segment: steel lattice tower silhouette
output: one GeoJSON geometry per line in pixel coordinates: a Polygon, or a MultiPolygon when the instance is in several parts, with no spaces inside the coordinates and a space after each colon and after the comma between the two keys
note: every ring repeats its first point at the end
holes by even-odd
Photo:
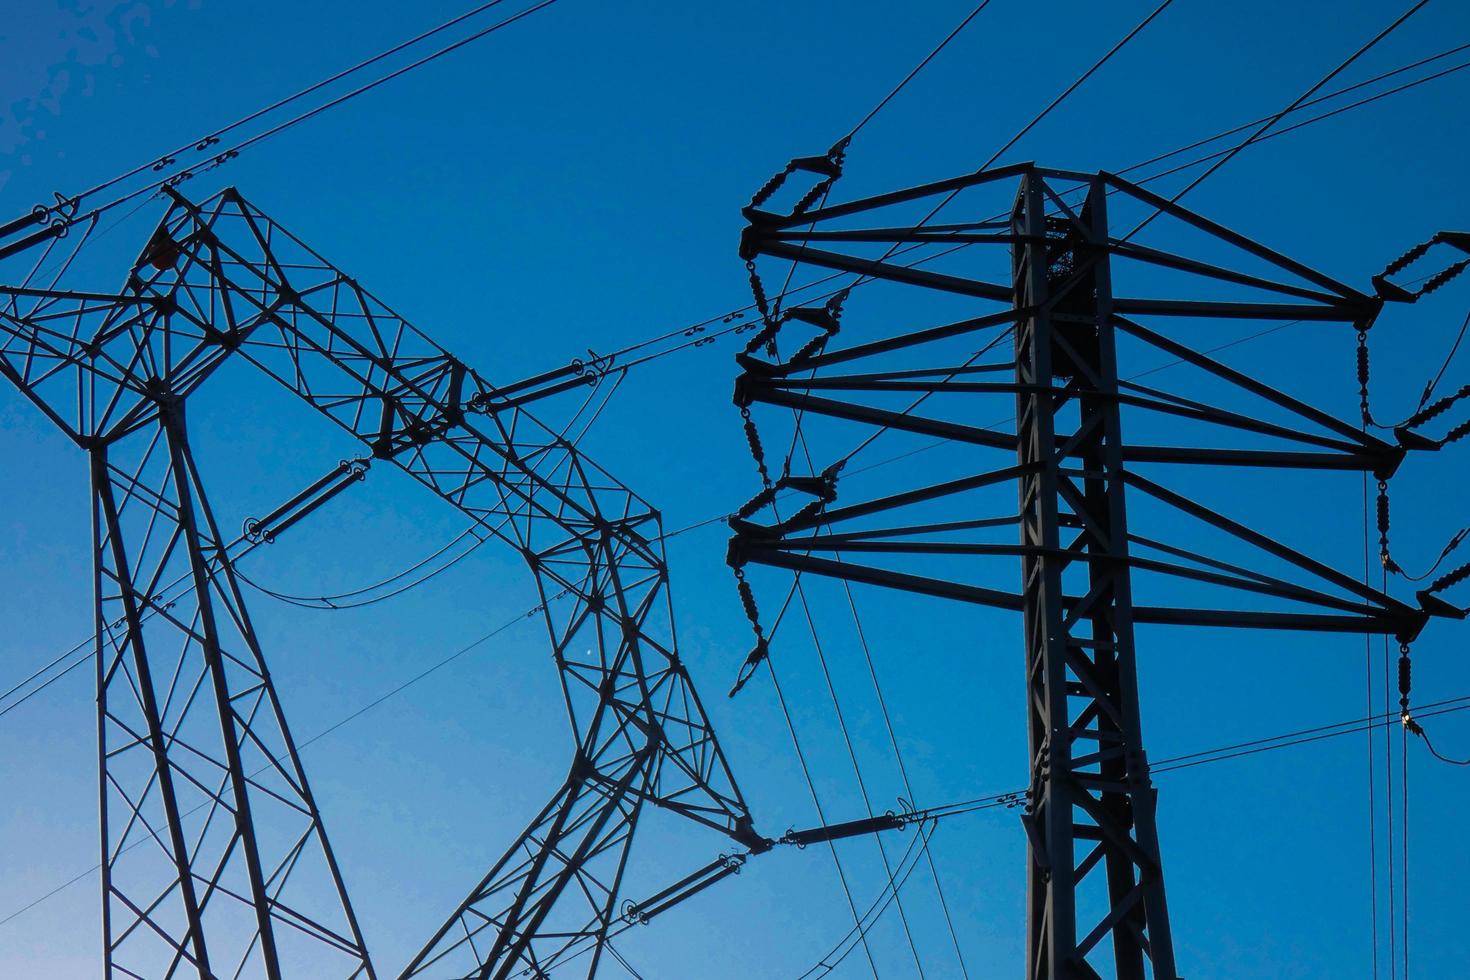
{"type": "MultiPolygon", "coordinates": [[[[537,976],[577,956],[596,974],[609,929],[622,915],[644,918],[738,870],[744,855],[722,856],[641,903],[621,898],[639,813],[649,805],[680,815],[758,852],[771,845],[758,834],[677,650],[658,512],[528,412],[527,403],[587,383],[597,366],[579,363],[498,388],[429,339],[232,190],[195,205],[170,188],[171,204],[119,293],[0,288],[0,371],[91,456],[95,501],[105,949],[107,976],[372,976],[372,967],[191,454],[186,402],[229,358],[247,360],[464,513],[480,536],[500,539],[521,553],[535,576],[576,744],[564,784],[413,961],[404,976],[537,976]],[[158,586],[181,578],[191,584],[186,598],[164,601],[158,586]]],[[[346,463],[276,513],[292,521],[356,476],[346,463]]]]}
{"type": "MultiPolygon", "coordinates": [[[[741,245],[767,325],[742,354],[736,392],[762,473],[778,471],[764,445],[808,445],[801,426],[862,432],[916,434],[964,450],[962,472],[953,480],[928,481],[916,470],[892,493],[858,501],[838,491],[846,456],[791,457],[784,472],[733,521],[732,566],[762,565],[1021,613],[1029,742],[1027,976],[1033,979],[1177,977],[1150,774],[1141,731],[1134,624],[1393,634],[1407,643],[1432,615],[1464,615],[1424,592],[1416,608],[1160,483],[1150,471],[1176,474],[1201,467],[1392,474],[1408,450],[1435,447],[1407,429],[1388,443],[1196,351],[1140,320],[1180,323],[1294,319],[1370,329],[1392,287],[1374,296],[1353,289],[1116,176],[1043,169],[1026,163],[810,211],[825,194],[812,192],[784,216],[759,207],[782,182],[779,176],[758,195],[741,245]],[[787,307],[765,293],[757,263],[773,258],[856,275],[898,298],[872,333],[838,348],[860,294],[844,291],[825,307],[787,307]],[[1175,357],[1209,381],[1185,394],[1120,379],[1120,341],[1175,357]],[[1158,217],[1191,245],[1170,250],[1137,243],[1109,228],[1114,201],[1158,217]],[[1141,502],[1169,531],[1190,522],[1229,544],[1222,554],[1140,531],[1127,512],[1141,502]],[[797,432],[773,441],[748,412],[762,404],[791,410],[797,432]],[[890,321],[922,322],[927,297],[966,309],[964,319],[896,332],[890,321]],[[976,337],[1013,330],[1012,363],[977,362],[976,337]],[[1135,601],[1135,592],[1178,588],[1209,588],[1218,603],[1135,601]],[[976,276],[973,247],[1009,254],[1010,281],[976,276]],[[986,397],[1012,402],[1014,431],[977,424],[986,397]],[[1020,559],[1020,588],[996,588],[985,559],[1020,559]],[[1015,487],[1019,506],[1010,515],[979,510],[989,489],[1015,487]],[[807,501],[787,517],[756,518],[766,504],[784,497],[807,501]],[[1153,438],[1164,425],[1188,430],[1163,446],[1129,434],[1135,422],[1153,438]],[[966,192],[966,217],[931,224],[939,209],[966,192]],[[971,461],[989,450],[1011,458],[995,469],[971,461]],[[1209,391],[1251,404],[1237,410],[1211,401],[1209,391]],[[1128,292],[1139,284],[1167,291],[1162,298],[1128,292]],[[996,529],[1019,532],[1016,544],[995,540],[996,529]]],[[[767,653],[760,623],[757,646],[742,677],[767,653]]]]}

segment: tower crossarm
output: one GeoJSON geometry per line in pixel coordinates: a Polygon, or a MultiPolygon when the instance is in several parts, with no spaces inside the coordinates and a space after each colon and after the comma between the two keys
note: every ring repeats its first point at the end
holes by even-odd
{"type": "MultiPolygon", "coordinates": [[[[1413,606],[1285,542],[1290,537],[1226,513],[1241,504],[1237,483],[1210,476],[1222,468],[1272,476],[1271,498],[1294,491],[1315,502],[1335,473],[1371,473],[1383,487],[1408,453],[1440,446],[1404,425],[1388,441],[1205,353],[1221,320],[1263,321],[1263,335],[1289,325],[1364,338],[1392,290],[1379,282],[1368,295],[1119,177],[1020,164],[807,211],[827,194],[807,194],[788,215],[749,207],[741,247],[763,327],[740,355],[735,397],[763,486],[733,517],[729,557],[758,642],[737,676],[737,691],[770,651],[755,583],[773,571],[820,576],[1021,614],[1031,781],[1026,800],[1029,977],[1042,980],[1111,976],[1124,980],[1175,980],[1177,975],[1137,679],[1135,627],[1224,627],[1394,635],[1407,645],[1432,618],[1466,615],[1425,591],[1413,606]],[[793,306],[763,283],[765,261],[793,282],[795,264],[838,273],[825,306],[793,306]],[[882,471],[861,453],[880,442],[887,462],[926,460],[882,471]],[[850,487],[844,474],[858,472],[877,492],[850,487]]],[[[1465,238],[1441,235],[1389,266],[1394,274],[1438,244],[1470,251],[1465,238]]],[[[1470,262],[1458,259],[1432,282],[1446,281],[1470,262]]]]}
{"type": "Polygon", "coordinates": [[[535,576],[576,742],[574,763],[561,790],[426,946],[409,970],[498,977],[556,959],[573,943],[594,942],[587,968],[594,971],[607,928],[616,918],[619,887],[642,805],[669,810],[754,848],[763,845],[675,644],[659,513],[528,411],[517,392],[547,390],[545,384],[497,389],[236,193],[228,190],[197,206],[177,195],[154,243],[188,281],[180,293],[209,297],[209,305],[180,303],[176,314],[273,378],[360,440],[378,458],[392,461],[472,519],[477,536],[499,538],[520,552],[535,576]]]}

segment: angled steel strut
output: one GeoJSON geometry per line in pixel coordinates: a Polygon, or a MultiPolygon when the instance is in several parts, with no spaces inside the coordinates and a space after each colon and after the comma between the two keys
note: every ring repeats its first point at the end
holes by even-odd
{"type": "Polygon", "coordinates": [[[289,732],[226,549],[192,456],[185,400],[229,352],[208,329],[177,316],[181,304],[194,305],[182,277],[164,264],[114,296],[5,289],[0,314],[0,371],[90,455],[93,496],[104,959],[107,977],[258,976],[373,977],[373,970],[304,770],[289,732]]]}
{"type": "MultiPolygon", "coordinates": [[[[798,453],[735,520],[729,556],[747,596],[746,567],[767,566],[1020,612],[1023,620],[1031,782],[1023,821],[1028,841],[1028,978],[1177,977],[1150,774],[1141,731],[1134,624],[1389,633],[1410,642],[1431,615],[1464,615],[1431,595],[1407,605],[1160,481],[1194,479],[1201,467],[1392,474],[1408,450],[1436,447],[1410,430],[1388,443],[1198,352],[1199,340],[1175,341],[1168,330],[1207,330],[1221,319],[1322,321],[1368,330],[1384,299],[1361,293],[1114,176],[1043,169],[1029,163],[787,216],[749,207],[742,249],[767,326],[741,354],[736,394],[762,474],[776,472],[782,461],[765,459],[764,444],[810,447],[812,472],[798,453]],[[868,331],[840,349],[833,309],[785,308],[764,293],[757,263],[773,258],[855,274],[874,284],[878,315],[858,325],[857,294],[844,294],[843,334],[868,331]],[[925,468],[910,468],[881,496],[855,500],[837,490],[842,467],[856,454],[822,455],[854,426],[859,449],[883,435],[890,446],[953,447],[925,468]],[[1184,363],[1197,379],[1181,393],[1127,380],[1120,350],[1161,352],[1184,363]],[[1160,211],[1153,230],[1185,244],[1167,250],[1129,241],[1110,232],[1109,210],[1160,211]],[[795,431],[776,440],[758,430],[749,412],[763,405],[790,409],[795,431]],[[965,215],[934,225],[931,204],[962,195],[965,215]],[[1020,559],[1020,588],[1009,587],[995,564],[1020,559]],[[797,499],[794,514],[756,517],[780,497],[797,499]],[[1009,361],[983,358],[1012,332],[1009,361]],[[1206,549],[1177,539],[1191,525],[1206,549]],[[952,319],[922,327],[927,308],[952,319]],[[1014,427],[982,424],[1012,411],[1014,427]],[[1222,393],[1250,408],[1220,408],[1222,393]]],[[[766,653],[761,623],[752,615],[758,642],[741,682],[766,653]]]]}
{"type": "MultiPolygon", "coordinates": [[[[248,621],[207,512],[184,438],[183,401],[229,356],[249,361],[466,514],[480,537],[502,539],[522,554],[535,576],[576,742],[564,784],[410,964],[403,976],[538,976],[576,957],[592,976],[614,923],[635,829],[644,806],[659,807],[719,832],[751,851],[765,850],[676,648],[658,512],[527,412],[528,402],[587,382],[595,366],[578,364],[501,389],[491,385],[230,189],[196,206],[170,189],[172,203],[119,296],[10,289],[0,320],[4,341],[2,371],[93,455],[99,490],[99,594],[103,620],[120,619],[112,604],[144,604],[162,574],[154,550],[194,565],[200,593],[213,596],[215,606],[165,617],[200,648],[210,694],[247,728],[269,718],[290,746],[252,636],[243,644],[257,666],[245,674],[237,652],[217,653],[220,630],[248,631],[248,621]],[[128,539],[113,529],[126,508],[139,527],[128,539]],[[141,446],[126,469],[115,448],[126,439],[141,446]],[[86,409],[80,424],[65,415],[74,399],[86,409]],[[154,528],[157,513],[174,520],[178,530],[154,528]]],[[[124,635],[101,680],[107,737],[101,749],[103,787],[127,802],[127,818],[103,844],[107,893],[133,917],[108,916],[109,965],[118,975],[167,976],[182,961],[202,976],[235,970],[210,959],[217,932],[201,909],[233,904],[259,920],[246,951],[273,958],[285,921],[370,968],[293,750],[267,755],[282,786],[264,784],[230,746],[265,751],[252,728],[209,757],[208,777],[180,770],[174,715],[199,701],[200,680],[155,668],[153,653],[124,635]],[[330,932],[275,896],[284,868],[300,877],[308,843],[318,845],[349,923],[330,932]],[[209,788],[217,798],[212,807],[236,815],[237,838],[207,842],[231,870],[239,863],[254,892],[202,865],[183,797],[209,788]],[[257,785],[272,801],[305,810],[313,836],[266,841],[252,831],[246,808],[257,785]],[[143,833],[155,837],[170,869],[151,868],[147,892],[121,886],[119,848],[143,833]],[[115,965],[112,952],[144,941],[175,951],[170,969],[115,965]],[[124,750],[152,753],[123,773],[117,761],[124,750]],[[136,716],[110,721],[121,689],[136,716]],[[126,653],[131,673],[115,666],[126,653]]],[[[329,976],[314,966],[296,965],[287,976],[329,976]]]]}

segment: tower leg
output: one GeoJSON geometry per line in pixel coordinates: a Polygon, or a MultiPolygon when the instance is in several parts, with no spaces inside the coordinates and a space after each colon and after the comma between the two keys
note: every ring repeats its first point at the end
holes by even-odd
{"type": "Polygon", "coordinates": [[[608,933],[616,918],[615,902],[633,835],[639,801],[624,788],[599,786],[586,780],[570,781],[560,790],[401,975],[405,977],[451,976],[498,979],[515,975],[547,977],[555,967],[566,964],[570,975],[596,975],[608,933]],[[570,889],[586,901],[562,901],[570,889]],[[585,956],[580,964],[568,962],[585,956]]]}
{"type": "Polygon", "coordinates": [[[371,977],[372,969],[319,813],[285,721],[189,448],[181,402],[162,401],[156,420],[91,449],[95,521],[104,940],[107,977],[371,977]]]}
{"type": "Polygon", "coordinates": [[[1155,800],[1142,743],[1137,692],[1117,379],[1108,259],[1105,187],[1096,180],[1081,212],[1049,218],[1043,178],[1026,176],[1013,214],[1015,294],[1019,461],[1027,469],[1019,484],[1031,784],[1028,811],[1028,979],[1099,978],[1106,958],[1119,980],[1176,979],[1154,815],[1155,800]]]}

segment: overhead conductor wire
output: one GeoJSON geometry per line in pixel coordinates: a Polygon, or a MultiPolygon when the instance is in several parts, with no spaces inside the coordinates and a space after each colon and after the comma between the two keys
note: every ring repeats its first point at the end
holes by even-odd
{"type": "MultiPolygon", "coordinates": [[[[57,658],[57,661],[53,661],[53,664],[50,664],[50,666],[54,666],[54,664],[59,663],[61,662],[59,661],[65,660],[66,655],[72,654],[70,653],[73,651],[69,651],[68,654],[64,654],[62,658],[57,658]]],[[[1247,144],[1242,144],[1242,147],[1236,147],[1235,150],[1229,151],[1226,153],[1230,155],[1228,156],[1233,156],[1233,153],[1248,144],[1251,141],[1247,141],[1247,144]]],[[[487,9],[491,6],[494,6],[494,4],[483,4],[485,5],[481,7],[480,6],[478,10],[487,9]]],[[[373,82],[373,84],[381,84],[381,81],[387,81],[387,78],[383,79],[379,79],[379,82],[373,82]]],[[[1219,169],[1219,166],[1223,166],[1223,162],[1212,169],[1211,170],[1212,173],[1214,169],[1219,169]]],[[[539,7],[543,6],[547,6],[547,4],[538,4],[538,7],[534,7],[534,9],[539,9],[539,7]]],[[[438,669],[438,665],[437,667],[432,667],[432,669],[428,671],[425,672],[429,674],[429,671],[436,670],[438,669]]],[[[78,648],[73,648],[73,650],[81,648],[82,645],[85,645],[85,642],[88,642],[84,640],[84,644],[80,645],[78,645],[78,648]]],[[[325,735],[325,732],[321,733],[319,733],[319,735],[315,737],[320,739],[320,736],[325,735]]],[[[898,93],[896,89],[894,93],[889,94],[888,98],[892,98],[892,94],[898,93]]],[[[89,870],[88,873],[84,873],[81,877],[84,877],[88,875],[86,874],[91,874],[89,870]]],[[[358,91],[366,91],[366,88],[370,88],[370,84],[369,87],[366,87],[358,91]]],[[[300,116],[302,117],[297,119],[306,118],[306,116],[300,116]]],[[[678,532],[673,532],[668,536],[672,536],[672,533],[680,533],[678,532]]],[[[432,57],[435,57],[431,55],[431,59],[424,59],[427,60],[432,60],[432,57]]],[[[518,16],[525,16],[525,13],[521,13],[523,14],[518,16]]],[[[1404,69],[1398,69],[1398,71],[1404,71],[1404,69]]],[[[313,112],[319,112],[319,110],[313,110],[313,112]]],[[[311,739],[309,740],[311,741],[315,741],[315,738],[311,739]]],[[[866,123],[867,118],[862,121],[866,123]]],[[[0,920],[1,921],[9,921],[8,917],[7,920],[0,920]]],[[[1157,10],[1155,10],[1155,15],[1157,15],[1157,10]]],[[[1416,84],[1421,84],[1421,82],[1416,82],[1416,84]]],[[[378,702],[373,702],[373,704],[378,704],[378,702]]],[[[1198,184],[1198,181],[1195,181],[1195,184],[1198,184]]],[[[873,115],[872,114],[871,112],[869,118],[873,115]]],[[[1419,4],[1419,6],[1423,6],[1423,4],[1419,4]]],[[[426,35],[422,35],[422,37],[426,37],[426,35]]],[[[322,84],[326,84],[326,82],[322,82],[322,84]]],[[[279,132],[279,128],[275,130],[279,132]]],[[[1279,135],[1278,131],[1277,134],[1272,134],[1275,135],[1279,135]]],[[[409,683],[413,683],[411,679],[409,683]]],[[[1301,103],[1304,104],[1311,104],[1309,103],[1301,103]]],[[[390,691],[390,695],[386,696],[391,696],[392,691],[391,693],[390,691]]],[[[1165,7],[1168,4],[1164,4],[1165,7]]],[[[338,76],[334,76],[335,79],[338,76]]],[[[881,106],[878,107],[882,107],[882,103],[881,102],[881,106]]],[[[1302,123],[1303,126],[1306,123],[1302,123]]],[[[1192,188],[1195,185],[1191,185],[1192,188]]],[[[12,689],[12,692],[16,690],[12,689]]],[[[373,705],[369,705],[370,708],[373,705]]],[[[6,708],[7,711],[10,708],[6,708]]],[[[1436,752],[1436,755],[1438,755],[1438,752],[1436,752]]],[[[264,137],[258,137],[261,138],[266,138],[264,137]]],[[[75,880],[80,880],[78,879],[72,879],[75,880]]],[[[886,97],[885,99],[885,104],[886,102],[886,97]]],[[[331,103],[334,104],[338,104],[336,103],[331,103]]],[[[350,716],[353,717],[357,717],[355,716],[350,716]]],[[[1369,730],[1373,730],[1371,729],[1366,729],[1369,730]]],[[[468,16],[470,15],[466,15],[464,16],[468,16]]],[[[441,29],[443,28],[439,28],[437,29],[441,29]]],[[[908,79],[906,79],[907,83],[908,79]]],[[[1328,97],[1324,97],[1322,98],[1326,98],[1328,97]]],[[[331,730],[333,729],[329,729],[327,730],[331,730]]],[[[250,117],[253,118],[253,116],[250,117]]],[[[290,125],[290,123],[287,124],[290,125]]],[[[284,128],[284,126],[281,127],[284,128]]],[[[444,662],[447,663],[447,661],[444,662]]],[[[75,666],[75,664],[72,665],[75,666]]],[[[342,722],[345,723],[345,721],[342,722]]],[[[983,8],[983,3],[982,6],[983,8]]],[[[931,56],[932,58],[932,53],[931,56]]],[[[911,74],[910,77],[911,79],[911,74]]],[[[901,89],[901,84],[900,87],[901,89]]],[[[1300,101],[1302,100],[1297,100],[1300,101]]],[[[861,122],[860,125],[861,127],[861,122]]],[[[713,519],[716,520],[718,519],[713,519]]],[[[487,638],[488,640],[488,635],[487,638]]],[[[455,654],[458,655],[460,654],[455,654]]],[[[406,686],[408,685],[403,685],[406,686]]],[[[11,692],[6,692],[9,693],[11,692]]]]}
{"type": "MultiPolygon", "coordinates": [[[[985,170],[997,159],[1009,149],[1064,101],[1109,60],[1171,4],[1173,0],[1165,0],[1137,25],[1121,40],[1100,59],[1084,72],[1066,89],[1028,123],[993,155],[991,159],[980,167],[979,171],[985,170]]],[[[786,296],[793,275],[798,262],[792,261],[781,290],[777,297],[776,304],[777,309],[786,296]]],[[[797,440],[801,435],[801,414],[798,410],[795,414],[792,443],[792,449],[787,452],[787,468],[789,469],[790,457],[797,440]]],[[[841,709],[836,697],[835,690],[831,691],[834,708],[837,712],[839,724],[845,739],[847,739],[846,725],[841,713],[841,709]]],[[[811,613],[798,578],[793,585],[799,596],[810,625],[811,623],[811,613]]],[[[921,225],[929,220],[953,198],[958,192],[954,192],[939,203],[920,223],[921,225]]],[[[937,871],[933,875],[936,888],[940,890],[940,900],[947,922],[949,919],[948,905],[943,897],[938,878],[937,871]]],[[[849,739],[847,740],[849,754],[853,756],[853,761],[860,787],[863,788],[863,780],[849,739]]],[[[949,925],[952,939],[956,939],[955,944],[956,952],[960,959],[961,969],[964,970],[963,957],[958,944],[951,921],[949,925]]],[[[857,626],[861,629],[860,621],[858,617],[855,602],[849,588],[848,595],[849,600],[852,604],[852,610],[857,626]]],[[[883,853],[884,868],[888,870],[889,882],[893,884],[893,876],[888,864],[886,852],[883,853]]],[[[826,662],[818,643],[817,649],[818,657],[826,674],[826,662]]],[[[889,257],[900,247],[896,244],[888,249],[881,261],[889,257]]],[[[768,669],[771,670],[773,681],[775,680],[774,668],[771,664],[771,658],[767,657],[766,662],[768,669]]],[[[857,927],[866,945],[866,931],[859,922],[857,927]]],[[[839,142],[838,147],[844,148],[851,137],[850,135],[839,142]]],[[[854,132],[873,117],[871,113],[855,128],[854,132]]],[[[849,454],[849,458],[859,450],[872,442],[870,439],[861,445],[854,452],[849,454]]],[[[933,872],[932,855],[928,855],[928,850],[926,846],[925,850],[931,865],[931,870],[933,872]]],[[[958,31],[947,37],[944,43],[948,43],[958,31]]],[[[872,675],[873,684],[878,685],[876,673],[872,675]]],[[[904,930],[907,935],[908,927],[905,916],[904,921],[904,930]]],[[[815,625],[811,625],[814,641],[816,634],[815,625]]],[[[867,795],[864,787],[863,792],[865,803],[867,800],[867,795]]],[[[892,743],[897,751],[897,743],[895,738],[892,743]]],[[[895,900],[897,903],[897,888],[895,884],[895,900]]],[[[881,687],[878,693],[881,702],[882,698],[881,687]]],[[[830,676],[828,672],[829,689],[831,688],[830,676]]],[[[793,740],[796,736],[793,727],[792,732],[793,740]]],[[[898,89],[909,80],[907,77],[898,89]]],[[[917,963],[917,952],[915,948],[914,952],[917,963]]],[[[826,194],[824,192],[822,201],[825,201],[826,194]]],[[[888,97],[890,100],[897,90],[888,97]]],[[[860,276],[858,283],[864,281],[860,276]]],[[[902,913],[902,907],[899,903],[900,912],[902,913]]],[[[833,853],[835,860],[836,856],[835,849],[833,853]]],[[[830,192],[830,185],[826,190],[830,192]]],[[[849,904],[851,904],[851,899],[849,895],[849,904]]],[[[784,710],[784,697],[782,699],[784,710]]],[[[912,947],[912,940],[910,936],[910,942],[912,947]]],[[[915,406],[909,406],[911,410],[915,406]]],[[[789,712],[787,715],[789,723],[789,712]]],[[[880,839],[880,850],[882,845],[880,839]]],[[[909,78],[913,77],[912,72],[909,78]]],[[[920,969],[922,975],[922,967],[920,969]]]]}
{"type": "MultiPolygon", "coordinates": [[[[853,126],[835,145],[834,152],[841,152],[862,129],[870,122],[988,6],[991,0],[982,0],[886,95],[853,126]]],[[[793,589],[799,597],[859,788],[869,816],[873,814],[872,804],[820,641],[804,591],[797,576],[793,581],[793,589]]],[[[885,846],[880,836],[877,841],[884,871],[898,911],[902,930],[919,976],[924,978],[925,972],[885,846]]],[[[825,821],[820,800],[773,665],[767,656],[766,663],[801,767],[820,819],[825,821]]],[[[867,938],[867,931],[854,903],[834,842],[828,841],[859,940],[875,977],[877,970],[867,938]]],[[[954,926],[938,875],[935,871],[933,879],[943,914],[963,976],[968,976],[954,926]]],[[[775,301],[775,310],[779,311],[787,296],[798,263],[793,261],[788,269],[782,288],[775,301]]],[[[925,838],[923,852],[933,872],[933,859],[925,838]]],[[[799,422],[794,432],[800,433],[799,422]]]]}
{"type": "MultiPolygon", "coordinates": [[[[189,166],[84,211],[79,208],[81,201],[147,170],[162,171],[176,163],[179,150],[106,181],[70,198],[57,193],[58,205],[54,208],[37,207],[36,215],[54,211],[60,215],[55,234],[58,238],[74,223],[92,219],[126,202],[176,184],[223,165],[236,157],[244,150],[405,74],[439,59],[469,44],[499,31],[554,4],[558,0],[540,0],[533,4],[373,80],[240,141],[210,156],[206,161],[189,166]]],[[[504,0],[497,0],[480,6],[433,29],[363,61],[215,131],[192,145],[199,150],[211,149],[220,142],[219,137],[282,107],[497,5],[504,0]]]]}
{"type": "MultiPolygon", "coordinates": [[[[1237,155],[1266,134],[1275,124],[1310,98],[1320,89],[1395,31],[1403,24],[1428,4],[1429,0],[1418,0],[1406,11],[1313,85],[1295,100],[1261,124],[1249,137],[1232,147],[1205,171],[1168,199],[1170,204],[1176,203],[1233,159],[1237,155]]],[[[1162,209],[1156,209],[1120,240],[1126,242],[1155,219],[1162,209]]]]}
{"type": "MultiPolygon", "coordinates": [[[[1360,56],[1379,42],[1425,5],[1426,0],[1421,1],[1404,14],[1400,18],[1370,41],[1358,51],[1283,110],[1268,118],[1250,137],[1221,154],[1205,173],[1196,178],[1186,187],[1175,195],[1172,200],[1176,201],[1189,191],[1197,186],[1216,172],[1247,147],[1261,138],[1277,122],[1286,115],[1303,105],[1319,90],[1360,56]]],[[[983,172],[1022,137],[1028,130],[1042,119],[1094,71],[1110,58],[1130,39],[1169,4],[1170,0],[1165,0],[1164,4],[1151,13],[1145,21],[1096,64],[1056,100],[1044,110],[1015,136],[978,169],[983,172]]],[[[956,189],[939,202],[920,222],[920,227],[931,219],[960,192],[956,189]]],[[[1403,824],[1407,827],[1407,751],[1405,742],[1402,780],[1405,786],[1403,800],[1403,824]]],[[[1407,913],[1407,894],[1405,894],[1403,923],[1405,952],[1404,963],[1404,972],[1407,979],[1408,968],[1407,937],[1408,920],[1407,913]]],[[[844,462],[849,459],[858,451],[870,444],[884,430],[879,430],[862,443],[853,452],[848,454],[844,462]]],[[[1155,218],[1160,211],[1156,209],[1153,213],[1124,238],[1125,241],[1155,218]]],[[[781,293],[783,299],[798,261],[793,260],[781,293]]],[[[793,444],[800,435],[801,427],[801,415],[797,413],[794,420],[793,444]]],[[[1407,876],[1407,838],[1403,842],[1403,865],[1405,876],[1407,876]]],[[[884,261],[896,251],[899,247],[896,242],[879,261],[884,261]]],[[[1458,338],[1449,355],[1449,359],[1453,357],[1454,352],[1459,343],[1458,338]]],[[[905,414],[917,407],[917,402],[904,411],[905,414]]],[[[816,641],[816,632],[813,624],[812,628],[813,640],[816,641]]],[[[854,604],[852,611],[857,622],[857,611],[854,604]]],[[[1436,378],[1427,390],[1431,390],[1439,378],[1436,378]]],[[[1390,941],[1392,945],[1392,922],[1391,924],[1390,941]]],[[[849,587],[849,602],[852,598],[851,591],[849,587]]],[[[843,725],[843,734],[846,738],[845,725],[843,725]]],[[[836,705],[835,690],[832,697],[836,705]]],[[[810,612],[808,608],[807,615],[810,622],[810,612]]],[[[823,658],[823,667],[825,672],[826,664],[823,658]]],[[[841,725],[841,717],[839,708],[839,722],[841,725]]],[[[802,600],[805,607],[805,598],[803,594],[802,600]]],[[[859,774],[859,781],[861,786],[861,775],[859,774]]],[[[1375,973],[1376,971],[1376,953],[1375,955],[1375,973]]],[[[788,453],[788,470],[790,458],[788,453]]],[[[851,745],[849,740],[849,751],[851,751],[851,745]]],[[[861,627],[859,622],[858,627],[861,633],[861,627]]],[[[1390,861],[1393,854],[1390,850],[1390,861]]],[[[1375,916],[1375,931],[1376,929],[1376,914],[1375,916]]],[[[828,680],[830,688],[830,674],[828,680]]],[[[1405,732],[1404,739],[1408,738],[1405,732]]],[[[1392,880],[1389,887],[1392,889],[1392,880]]],[[[1405,893],[1408,888],[1405,884],[1405,893]]],[[[1470,323],[1469,317],[1466,323],[1470,323]]],[[[818,648],[820,658],[820,646],[818,648]]],[[[1279,327],[1271,329],[1282,329],[1279,327]]],[[[801,590],[798,583],[797,588],[801,590]]],[[[841,560],[839,555],[837,560],[841,560]]],[[[874,679],[876,685],[876,675],[874,679]]],[[[881,690],[879,695],[881,700],[881,690]]],[[[866,800],[866,790],[864,796],[866,800]]],[[[892,876],[890,871],[890,881],[892,876]]],[[[854,766],[856,762],[854,757],[854,766]]],[[[861,277],[858,282],[862,281],[861,277]]]]}

